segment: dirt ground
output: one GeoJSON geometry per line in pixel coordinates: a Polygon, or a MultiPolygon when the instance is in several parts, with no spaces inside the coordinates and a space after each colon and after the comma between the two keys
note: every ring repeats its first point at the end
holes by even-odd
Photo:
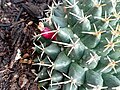
{"type": "Polygon", "coordinates": [[[37,24],[40,18],[44,17],[44,11],[47,7],[47,5],[50,5],[52,0],[0,0],[0,90],[40,90],[37,83],[38,82],[34,82],[35,76],[32,71],[33,69],[31,63],[25,62],[24,64],[24,60],[15,60],[18,48],[21,51],[23,59],[33,61],[31,60],[35,57],[34,56],[32,53],[33,51],[32,47],[33,47],[32,41],[34,32],[37,32],[36,24],[37,24]],[[28,25],[31,20],[34,23],[30,25],[28,25]]]}

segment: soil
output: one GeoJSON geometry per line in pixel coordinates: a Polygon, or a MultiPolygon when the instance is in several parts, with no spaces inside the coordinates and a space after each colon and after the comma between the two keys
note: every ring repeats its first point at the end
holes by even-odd
{"type": "Polygon", "coordinates": [[[31,63],[34,56],[32,53],[33,51],[33,47],[34,47],[32,43],[33,41],[33,36],[35,32],[38,32],[38,30],[36,26],[41,18],[45,16],[44,11],[46,8],[47,10],[47,5],[50,5],[52,0],[0,0],[0,90],[40,90],[38,85],[37,82],[34,81],[36,76],[35,75],[32,71],[33,69],[31,63]],[[18,48],[21,52],[22,59],[20,60],[15,60],[18,48]],[[23,61],[26,60],[28,61],[23,61]]]}

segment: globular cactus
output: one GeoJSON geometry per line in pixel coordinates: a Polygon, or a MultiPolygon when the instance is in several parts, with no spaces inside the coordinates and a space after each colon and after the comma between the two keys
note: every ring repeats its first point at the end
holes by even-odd
{"type": "Polygon", "coordinates": [[[42,26],[42,32],[40,31],[40,34],[36,35],[33,43],[35,47],[34,50],[37,55],[38,55],[34,60],[35,63],[32,65],[38,65],[39,67],[38,73],[36,79],[42,89],[51,90],[102,90],[100,89],[109,90],[120,90],[120,24],[119,26],[120,20],[120,1],[118,0],[63,0],[61,3],[53,1],[53,2],[52,6],[49,6],[49,9],[47,13],[47,18],[43,18],[39,25],[38,25],[40,30],[42,26]],[[40,25],[41,23],[42,25],[41,27],[40,25]]]}

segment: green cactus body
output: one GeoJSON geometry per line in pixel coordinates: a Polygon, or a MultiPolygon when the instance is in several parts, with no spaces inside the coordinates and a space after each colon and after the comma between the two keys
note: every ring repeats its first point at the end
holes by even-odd
{"type": "Polygon", "coordinates": [[[43,21],[44,25],[51,27],[52,29],[49,33],[54,32],[55,40],[51,39],[46,39],[40,35],[38,35],[37,39],[36,37],[33,43],[35,46],[35,51],[34,53],[38,55],[39,58],[35,58],[35,62],[34,65],[38,65],[40,68],[37,75],[38,81],[40,85],[41,90],[42,90],[43,86],[47,90],[102,90],[100,89],[107,90],[120,90],[120,24],[119,26],[120,20],[120,0],[63,0],[61,3],[53,1],[52,8],[51,6],[49,12],[47,12],[49,16],[46,18],[50,18],[51,23],[50,25],[48,21],[43,21]],[[41,43],[36,43],[39,42],[41,43]]]}

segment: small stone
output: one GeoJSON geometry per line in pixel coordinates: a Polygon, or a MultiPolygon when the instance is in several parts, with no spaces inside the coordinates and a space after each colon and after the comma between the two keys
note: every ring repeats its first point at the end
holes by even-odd
{"type": "Polygon", "coordinates": [[[26,52],[23,56],[24,60],[26,58],[29,58],[31,56],[27,53],[26,52]]]}

